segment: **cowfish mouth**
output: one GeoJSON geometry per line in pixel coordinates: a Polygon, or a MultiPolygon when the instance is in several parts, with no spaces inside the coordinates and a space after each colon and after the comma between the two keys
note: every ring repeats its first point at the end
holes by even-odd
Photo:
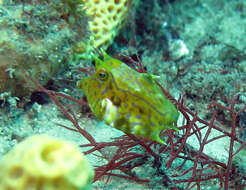
{"type": "Polygon", "coordinates": [[[82,80],[78,80],[80,81],[77,81],[76,86],[80,89],[82,89],[82,80]]]}
{"type": "Polygon", "coordinates": [[[88,78],[84,78],[84,79],[77,81],[76,86],[80,89],[84,91],[86,87],[87,81],[86,83],[87,79],[88,78]]]}

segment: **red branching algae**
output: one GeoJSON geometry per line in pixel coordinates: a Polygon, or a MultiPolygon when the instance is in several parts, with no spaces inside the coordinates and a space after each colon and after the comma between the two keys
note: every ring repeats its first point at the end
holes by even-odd
{"type": "MultiPolygon", "coordinates": [[[[246,188],[246,175],[243,171],[236,168],[233,164],[233,160],[236,155],[245,148],[246,142],[239,137],[238,126],[238,119],[240,114],[246,111],[246,105],[242,106],[237,112],[234,105],[238,104],[236,97],[228,101],[227,106],[222,105],[217,102],[210,103],[208,109],[211,114],[211,118],[206,120],[200,117],[198,113],[192,111],[185,105],[184,97],[177,100],[170,95],[159,83],[157,83],[161,88],[165,96],[172,101],[183,117],[183,124],[178,126],[180,133],[169,130],[164,132],[167,138],[166,145],[153,141],[145,139],[128,134],[115,138],[110,142],[97,142],[91,134],[80,127],[74,112],[64,106],[59,99],[59,96],[70,100],[81,106],[88,106],[85,102],[63,94],[47,90],[34,80],[30,78],[37,86],[39,90],[48,94],[50,97],[72,123],[75,128],[71,128],[60,124],[59,125],[75,132],[79,133],[86,138],[89,142],[88,144],[83,144],[79,147],[90,149],[84,152],[86,154],[101,153],[100,157],[106,159],[107,163],[95,167],[96,176],[95,174],[94,182],[98,181],[106,176],[108,181],[112,177],[118,177],[140,183],[149,183],[153,182],[161,184],[165,187],[172,189],[203,189],[204,186],[212,186],[221,189],[226,189],[238,187],[240,189],[246,188]],[[206,154],[204,150],[211,143],[220,140],[225,137],[229,138],[229,148],[227,156],[227,161],[225,162],[206,154]],[[226,112],[231,118],[229,132],[216,125],[218,114],[218,110],[226,112]],[[137,173],[135,168],[140,168],[147,165],[155,172],[151,177],[146,174],[146,177],[141,176],[141,173],[137,173]],[[195,148],[188,143],[189,138],[195,138],[199,144],[199,148],[195,148]],[[114,147],[114,151],[111,156],[106,154],[105,149],[114,147]],[[212,136],[213,130],[220,132],[220,136],[212,136]],[[235,146],[236,142],[239,146],[235,146]]],[[[131,61],[137,71],[142,72],[146,72],[141,64],[131,61]]],[[[86,72],[86,69],[80,69],[81,71],[86,72]]]]}

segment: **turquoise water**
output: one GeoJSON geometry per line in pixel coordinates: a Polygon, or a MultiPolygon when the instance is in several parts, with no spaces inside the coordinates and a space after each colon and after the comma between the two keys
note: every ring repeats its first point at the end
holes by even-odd
{"type": "MultiPolygon", "coordinates": [[[[246,76],[245,48],[246,44],[246,2],[242,0],[188,0],[156,0],[150,1],[140,0],[138,6],[129,10],[127,21],[106,51],[113,56],[132,66],[131,60],[122,55],[127,55],[136,61],[140,60],[147,72],[159,76],[157,80],[177,101],[181,95],[184,99],[185,105],[190,112],[182,108],[179,100],[180,117],[176,127],[182,128],[179,132],[162,134],[162,138],[168,142],[167,147],[163,150],[161,145],[149,146],[158,156],[158,161],[141,145],[133,146],[128,150],[132,154],[140,154],[139,159],[133,159],[125,163],[124,167],[138,165],[127,172],[113,169],[111,173],[126,175],[129,179],[113,177],[106,183],[106,178],[93,183],[93,189],[189,189],[200,189],[208,189],[245,188],[246,182],[245,149],[242,145],[246,138],[245,134],[246,76]],[[233,157],[229,156],[230,145],[233,141],[234,151],[240,149],[239,153],[233,157]],[[173,154],[171,147],[175,147],[177,152],[180,146],[182,150],[171,162],[173,154]],[[215,113],[215,118],[211,131],[208,124],[215,113]],[[196,182],[201,170],[204,174],[203,179],[196,182]],[[191,122],[194,118],[193,128],[189,128],[187,122],[191,122]],[[180,142],[175,146],[171,145],[171,138],[174,142],[180,142]],[[199,121],[191,113],[198,113],[199,121]],[[220,172],[223,177],[212,177],[220,172]],[[234,109],[230,109],[233,103],[228,100],[234,100],[234,109]],[[135,178],[148,180],[136,182],[135,178]],[[187,179],[192,182],[188,188],[187,179]],[[221,104],[210,105],[213,101],[221,104]],[[214,141],[208,142],[215,137],[214,141]]],[[[1,106],[0,113],[0,157],[10,151],[14,145],[31,135],[42,133],[72,141],[78,145],[88,143],[82,135],[58,126],[57,123],[71,127],[74,126],[45,93],[34,93],[36,86],[23,73],[27,72],[48,89],[64,93],[77,99],[83,96],[83,92],[76,88],[76,82],[87,75],[78,71],[78,67],[94,66],[89,52],[78,52],[77,42],[87,43],[90,33],[88,26],[89,18],[79,11],[75,11],[72,1],[0,1],[0,99],[1,106]]],[[[115,142],[112,138],[122,136],[123,132],[108,126],[95,118],[86,106],[71,106],[81,127],[90,133],[97,142],[115,142]]],[[[100,165],[106,164],[113,159],[118,148],[114,146],[108,146],[96,154],[102,154],[103,158],[91,154],[87,155],[89,160],[96,168],[100,165]]],[[[63,99],[63,104],[67,109],[72,102],[63,99]]],[[[148,147],[150,142],[144,141],[148,147]]],[[[129,143],[135,141],[129,138],[129,143]]],[[[122,159],[127,155],[122,153],[122,159]]],[[[82,151],[89,150],[82,147],[82,151]]]]}

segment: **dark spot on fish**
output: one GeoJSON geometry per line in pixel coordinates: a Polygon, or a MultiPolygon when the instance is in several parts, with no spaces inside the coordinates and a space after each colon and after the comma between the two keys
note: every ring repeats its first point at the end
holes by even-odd
{"type": "Polygon", "coordinates": [[[141,114],[145,113],[144,112],[143,108],[139,107],[139,113],[141,114]]]}
{"type": "Polygon", "coordinates": [[[111,81],[108,86],[108,89],[111,90],[113,89],[113,86],[111,81]]]}
{"type": "Polygon", "coordinates": [[[118,96],[115,96],[111,97],[111,99],[112,103],[118,107],[120,106],[121,102],[120,98],[118,96]]]}
{"type": "Polygon", "coordinates": [[[122,117],[117,119],[116,119],[114,123],[114,127],[117,129],[121,130],[125,132],[130,132],[131,130],[130,131],[131,127],[130,124],[128,120],[125,120],[127,119],[122,117]]]}
{"type": "Polygon", "coordinates": [[[116,119],[114,125],[115,128],[120,129],[121,129],[121,126],[127,124],[125,123],[129,123],[128,122],[126,119],[121,117],[121,118],[116,119]]]}

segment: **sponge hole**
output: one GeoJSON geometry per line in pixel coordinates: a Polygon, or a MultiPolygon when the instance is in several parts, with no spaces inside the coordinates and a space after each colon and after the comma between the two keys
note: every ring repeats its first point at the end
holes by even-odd
{"type": "Polygon", "coordinates": [[[32,190],[30,189],[41,189],[41,183],[39,183],[41,182],[37,183],[37,180],[34,178],[30,176],[28,176],[26,180],[25,188],[24,189],[28,190],[28,189],[32,190]]]}
{"type": "Polygon", "coordinates": [[[102,21],[104,25],[108,25],[108,24],[107,20],[104,20],[102,21]]]}
{"type": "Polygon", "coordinates": [[[120,8],[118,9],[117,10],[117,14],[120,14],[122,11],[122,9],[120,8]]]}
{"type": "Polygon", "coordinates": [[[24,172],[22,168],[20,167],[14,167],[10,169],[9,176],[11,179],[17,179],[23,176],[24,172]]]}
{"type": "Polygon", "coordinates": [[[94,20],[93,25],[98,26],[99,24],[96,20],[95,22],[94,20]]]}
{"type": "Polygon", "coordinates": [[[65,180],[64,179],[59,177],[60,178],[57,178],[53,180],[53,184],[56,189],[63,189],[64,188],[65,180]]]}
{"type": "Polygon", "coordinates": [[[62,147],[61,146],[60,144],[50,144],[45,146],[44,146],[42,150],[41,151],[41,160],[42,160],[47,163],[51,164],[54,163],[56,158],[51,154],[55,152],[62,147]]]}
{"type": "Polygon", "coordinates": [[[114,0],[115,4],[119,4],[120,2],[120,0],[114,0]]]}
{"type": "Polygon", "coordinates": [[[109,6],[108,7],[108,12],[112,13],[114,9],[114,7],[115,6],[111,5],[109,6]]]}
{"type": "Polygon", "coordinates": [[[113,17],[114,22],[115,21],[117,20],[117,16],[115,14],[113,17]]]}
{"type": "Polygon", "coordinates": [[[99,33],[99,29],[98,28],[94,28],[93,30],[92,28],[92,32],[96,34],[99,33]]]}
{"type": "Polygon", "coordinates": [[[108,28],[103,28],[104,35],[105,33],[106,35],[109,31],[108,28]]]}
{"type": "Polygon", "coordinates": [[[14,188],[10,187],[8,187],[8,186],[3,189],[5,190],[16,190],[14,188]]]}

